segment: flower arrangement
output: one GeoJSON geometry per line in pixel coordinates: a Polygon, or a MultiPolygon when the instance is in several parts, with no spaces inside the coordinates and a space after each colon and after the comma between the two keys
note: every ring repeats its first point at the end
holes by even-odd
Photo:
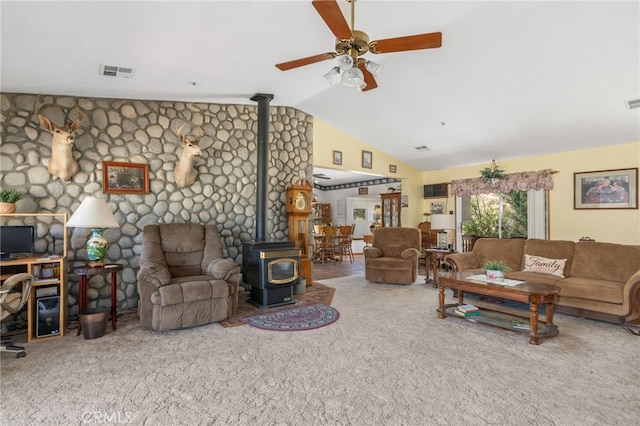
{"type": "Polygon", "coordinates": [[[500,282],[504,281],[504,276],[506,272],[511,270],[507,265],[500,261],[494,260],[492,261],[488,261],[483,265],[482,269],[485,273],[488,279],[492,281],[496,281],[500,282]]]}
{"type": "Polygon", "coordinates": [[[493,260],[492,261],[488,261],[483,265],[482,270],[485,272],[491,270],[489,271],[494,271],[507,272],[511,270],[511,268],[501,261],[493,260]]]}
{"type": "Polygon", "coordinates": [[[485,183],[493,183],[497,180],[504,179],[505,175],[505,172],[499,168],[493,159],[490,167],[487,167],[480,171],[482,178],[485,183]]]}

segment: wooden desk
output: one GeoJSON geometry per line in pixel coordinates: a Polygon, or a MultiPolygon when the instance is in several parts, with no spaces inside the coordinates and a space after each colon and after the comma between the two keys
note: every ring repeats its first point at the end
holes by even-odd
{"type": "Polygon", "coordinates": [[[424,252],[426,257],[425,262],[425,266],[427,271],[427,275],[425,281],[427,285],[430,281],[435,289],[438,287],[437,276],[438,278],[438,269],[442,261],[446,255],[451,253],[455,253],[455,251],[451,251],[447,249],[425,249],[424,252]],[[432,277],[430,280],[429,274],[429,270],[433,271],[432,272],[432,277]],[[426,259],[428,259],[428,264],[427,266],[426,259]]]}
{"type": "MultiPolygon", "coordinates": [[[[88,277],[94,275],[111,273],[111,313],[112,329],[116,331],[117,311],[117,272],[123,268],[123,266],[119,264],[105,264],[104,266],[98,267],[81,266],[73,269],[73,273],[80,276],[78,308],[78,313],[80,314],[86,311],[87,299],[87,293],[88,277]]],[[[81,322],[78,320],[77,335],[81,334],[81,322]]]]}

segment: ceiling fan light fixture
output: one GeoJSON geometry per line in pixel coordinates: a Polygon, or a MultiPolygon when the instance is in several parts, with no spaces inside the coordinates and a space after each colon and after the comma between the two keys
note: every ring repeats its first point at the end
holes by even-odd
{"type": "Polygon", "coordinates": [[[346,54],[339,56],[338,63],[338,67],[343,71],[347,71],[353,67],[353,59],[350,55],[346,54]]]}
{"type": "Polygon", "coordinates": [[[375,76],[379,76],[383,69],[383,66],[379,64],[372,61],[367,60],[365,63],[365,68],[375,76]]]}
{"type": "Polygon", "coordinates": [[[364,80],[364,76],[362,72],[357,67],[353,67],[342,74],[341,81],[342,85],[346,87],[362,89],[367,86],[364,80]]]}
{"type": "Polygon", "coordinates": [[[331,68],[331,70],[322,76],[330,83],[328,84],[333,85],[337,83],[341,80],[340,69],[337,65],[336,67],[331,68]]]}

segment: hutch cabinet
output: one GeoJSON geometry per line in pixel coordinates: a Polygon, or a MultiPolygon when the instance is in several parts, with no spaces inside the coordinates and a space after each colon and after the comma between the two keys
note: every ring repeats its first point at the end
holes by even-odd
{"type": "Polygon", "coordinates": [[[381,194],[382,214],[382,227],[401,227],[401,200],[402,194],[399,192],[389,193],[381,194]]]}
{"type": "Polygon", "coordinates": [[[320,225],[329,224],[332,222],[331,211],[331,203],[321,203],[315,202],[312,203],[313,223],[315,225],[320,225]]]}

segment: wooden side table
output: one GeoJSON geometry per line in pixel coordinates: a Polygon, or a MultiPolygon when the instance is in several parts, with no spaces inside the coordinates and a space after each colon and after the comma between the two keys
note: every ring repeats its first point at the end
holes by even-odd
{"type": "Polygon", "coordinates": [[[425,249],[424,251],[425,255],[428,260],[428,266],[425,259],[425,265],[427,272],[425,283],[428,284],[430,281],[429,272],[430,268],[432,272],[432,277],[431,282],[434,288],[438,288],[437,276],[438,278],[438,269],[442,261],[446,255],[456,252],[445,249],[425,249]]]}
{"type": "MultiPolygon", "coordinates": [[[[91,276],[101,274],[111,274],[111,315],[112,329],[116,331],[117,313],[117,272],[123,268],[123,266],[119,264],[105,264],[104,266],[92,267],[87,265],[73,268],[73,273],[80,277],[79,290],[78,310],[79,314],[84,312],[86,310],[87,300],[87,293],[88,277],[91,276]]],[[[81,322],[78,320],[77,335],[81,334],[81,322]]]]}

